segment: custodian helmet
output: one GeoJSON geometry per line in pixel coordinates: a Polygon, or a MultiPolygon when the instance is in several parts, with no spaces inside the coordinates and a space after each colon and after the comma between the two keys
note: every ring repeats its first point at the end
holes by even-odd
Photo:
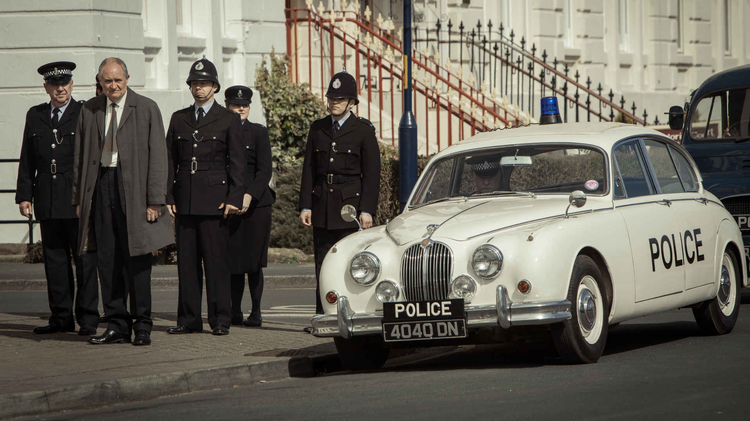
{"type": "Polygon", "coordinates": [[[343,71],[334,75],[330,81],[328,89],[326,93],[326,97],[331,98],[345,98],[354,99],[356,105],[360,102],[357,97],[357,85],[354,77],[347,72],[343,71]]]}
{"type": "Polygon", "coordinates": [[[218,74],[216,68],[213,63],[204,57],[201,59],[194,62],[191,68],[186,82],[189,86],[191,81],[197,81],[201,80],[210,81],[217,84],[218,87],[215,91],[217,94],[220,90],[220,84],[218,80],[218,74]]]}

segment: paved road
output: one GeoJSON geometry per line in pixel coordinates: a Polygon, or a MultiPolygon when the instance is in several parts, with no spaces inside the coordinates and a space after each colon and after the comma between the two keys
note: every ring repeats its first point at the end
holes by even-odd
{"type": "Polygon", "coordinates": [[[446,355],[370,372],[337,372],[310,379],[291,379],[226,390],[189,394],[134,404],[118,405],[87,411],[24,419],[128,420],[132,419],[189,420],[222,419],[349,419],[356,418],[402,420],[423,419],[592,420],[615,419],[746,420],[750,409],[747,396],[750,384],[750,295],[745,291],[739,322],[732,334],[718,337],[702,336],[689,310],[677,310],[624,323],[611,332],[605,354],[597,364],[572,366],[561,365],[545,343],[522,346],[466,346],[446,355]]]}

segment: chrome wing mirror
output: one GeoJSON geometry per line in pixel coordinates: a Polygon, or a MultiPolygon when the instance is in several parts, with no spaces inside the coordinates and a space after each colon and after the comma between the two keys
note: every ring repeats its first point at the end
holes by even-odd
{"type": "Polygon", "coordinates": [[[570,194],[569,199],[569,204],[566,210],[565,214],[565,218],[569,218],[568,212],[571,206],[578,208],[582,207],[586,204],[587,200],[586,194],[580,190],[575,190],[570,194]]]}
{"type": "Polygon", "coordinates": [[[341,212],[341,216],[344,221],[349,222],[355,221],[359,227],[358,230],[362,232],[362,227],[357,217],[357,212],[354,206],[347,204],[342,207],[341,212]]]}

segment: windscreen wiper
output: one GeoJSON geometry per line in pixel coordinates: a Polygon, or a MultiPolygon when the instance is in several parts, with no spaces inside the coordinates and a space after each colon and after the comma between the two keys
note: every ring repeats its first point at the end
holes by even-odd
{"type": "Polygon", "coordinates": [[[472,195],[472,197],[485,196],[498,195],[502,195],[515,194],[524,195],[528,196],[532,198],[536,198],[536,194],[532,192],[516,191],[494,191],[490,192],[480,193],[472,195]]]}

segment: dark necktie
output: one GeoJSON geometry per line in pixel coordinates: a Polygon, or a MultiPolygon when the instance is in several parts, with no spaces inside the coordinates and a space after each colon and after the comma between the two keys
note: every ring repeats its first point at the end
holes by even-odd
{"type": "Polygon", "coordinates": [[[335,136],[339,130],[340,128],[339,122],[337,121],[336,120],[333,126],[333,135],[335,136]]]}
{"type": "Polygon", "coordinates": [[[197,116],[196,125],[200,125],[203,117],[204,115],[204,109],[201,107],[199,107],[197,111],[198,111],[197,116]]]}
{"type": "Polygon", "coordinates": [[[59,122],[60,111],[62,111],[58,108],[56,106],[53,110],[53,115],[52,122],[53,126],[57,126],[57,125],[59,122]]]}
{"type": "Polygon", "coordinates": [[[104,148],[103,148],[101,160],[101,165],[105,167],[111,166],[113,162],[113,152],[117,152],[117,143],[116,139],[117,125],[116,104],[112,103],[111,106],[111,116],[109,128],[105,136],[104,148]]]}

